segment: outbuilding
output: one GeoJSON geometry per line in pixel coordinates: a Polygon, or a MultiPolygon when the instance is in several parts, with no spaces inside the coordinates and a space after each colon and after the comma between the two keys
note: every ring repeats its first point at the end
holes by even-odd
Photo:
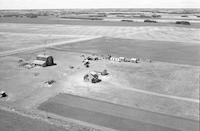
{"type": "Polygon", "coordinates": [[[130,62],[134,63],[138,63],[139,59],[137,58],[132,58],[131,57],[130,62]]]}
{"type": "Polygon", "coordinates": [[[130,58],[125,58],[125,62],[130,62],[130,58]]]}
{"type": "Polygon", "coordinates": [[[120,59],[115,57],[111,57],[110,59],[111,61],[115,61],[120,62],[120,59]]]}
{"type": "Polygon", "coordinates": [[[0,98],[5,97],[7,97],[7,95],[5,91],[1,91],[0,94],[0,98]]]}
{"type": "Polygon", "coordinates": [[[119,60],[123,62],[125,61],[125,57],[119,57],[119,60]]]}
{"type": "Polygon", "coordinates": [[[33,61],[32,64],[39,66],[42,66],[43,67],[55,65],[53,57],[48,55],[39,55],[35,58],[37,59],[33,61]]]}

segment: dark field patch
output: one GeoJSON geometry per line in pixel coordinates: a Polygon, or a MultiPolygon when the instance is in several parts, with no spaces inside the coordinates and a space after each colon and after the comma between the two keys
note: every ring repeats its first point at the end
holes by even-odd
{"type": "Polygon", "coordinates": [[[63,128],[54,126],[46,123],[39,120],[33,119],[27,117],[21,116],[17,114],[0,110],[0,131],[68,131],[64,129],[63,128]]]}
{"type": "Polygon", "coordinates": [[[70,44],[63,46],[59,47],[63,50],[71,51],[84,52],[94,53],[105,54],[110,54],[114,56],[135,57],[147,59],[151,59],[157,61],[167,62],[171,63],[182,64],[198,66],[200,66],[200,45],[196,44],[192,44],[189,42],[184,43],[178,42],[155,41],[149,40],[135,40],[127,39],[107,38],[102,38],[98,39],[70,44]]]}
{"type": "MultiPolygon", "coordinates": [[[[124,131],[177,131],[177,129],[175,129],[168,127],[146,123],[145,124],[144,119],[141,121],[137,121],[138,118],[145,118],[145,117],[159,120],[165,123],[169,123],[166,121],[175,121],[177,122],[177,128],[183,128],[178,124],[180,121],[183,125],[187,120],[180,120],[180,119],[167,116],[162,116],[158,114],[139,110],[122,106],[104,102],[102,101],[94,100],[76,96],[64,94],[60,94],[55,97],[50,99],[39,106],[39,109],[42,110],[57,114],[63,116],[68,117],[79,120],[107,127],[124,131]]],[[[188,122],[193,129],[190,130],[198,130],[198,124],[197,122],[191,123],[193,122],[188,122]]],[[[185,128],[185,125],[182,127],[185,128]]],[[[156,123],[157,124],[160,122],[156,123]]]]}

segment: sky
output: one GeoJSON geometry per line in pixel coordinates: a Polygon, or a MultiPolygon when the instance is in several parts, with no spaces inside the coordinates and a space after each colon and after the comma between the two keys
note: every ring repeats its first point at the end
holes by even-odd
{"type": "Polygon", "coordinates": [[[50,9],[69,8],[200,8],[200,0],[0,0],[0,9],[50,9]]]}

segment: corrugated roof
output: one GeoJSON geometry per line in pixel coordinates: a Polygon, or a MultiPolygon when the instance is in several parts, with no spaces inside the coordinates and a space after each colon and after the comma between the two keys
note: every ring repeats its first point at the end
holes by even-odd
{"type": "Polygon", "coordinates": [[[45,64],[45,61],[38,60],[34,60],[32,63],[32,64],[41,65],[45,64]]]}
{"type": "Polygon", "coordinates": [[[38,56],[37,54],[37,57],[48,58],[50,56],[48,55],[39,54],[38,56]]]}

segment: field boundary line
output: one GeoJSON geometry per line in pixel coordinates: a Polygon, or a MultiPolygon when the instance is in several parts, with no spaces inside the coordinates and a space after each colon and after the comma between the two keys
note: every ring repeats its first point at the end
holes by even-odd
{"type": "Polygon", "coordinates": [[[1,105],[0,106],[0,110],[1,110],[12,113],[25,117],[29,118],[33,120],[42,121],[48,124],[53,125],[58,127],[62,127],[66,129],[67,130],[71,131],[71,130],[67,128],[70,126],[81,126],[83,128],[92,129],[90,130],[97,131],[116,131],[115,129],[109,128],[102,126],[98,126],[100,125],[93,124],[86,122],[61,116],[56,114],[50,113],[52,112],[47,112],[40,110],[28,110],[30,111],[23,109],[19,109],[12,107],[8,107],[1,105]]]}
{"type": "Polygon", "coordinates": [[[43,33],[39,33],[33,32],[35,33],[26,32],[28,33],[16,32],[2,31],[0,31],[0,34],[4,34],[17,35],[23,35],[28,36],[32,35],[41,36],[48,36],[52,37],[50,36],[63,37],[80,37],[78,38],[83,37],[94,37],[94,35],[78,35],[64,34],[51,34],[53,33],[49,34],[43,33]]]}
{"type": "Polygon", "coordinates": [[[118,87],[117,88],[125,89],[137,92],[145,94],[157,96],[162,97],[173,99],[185,101],[189,102],[198,103],[199,105],[200,101],[198,99],[194,99],[190,98],[177,96],[169,95],[164,94],[155,92],[142,90],[143,89],[130,88],[124,87],[126,88],[118,87]]]}

